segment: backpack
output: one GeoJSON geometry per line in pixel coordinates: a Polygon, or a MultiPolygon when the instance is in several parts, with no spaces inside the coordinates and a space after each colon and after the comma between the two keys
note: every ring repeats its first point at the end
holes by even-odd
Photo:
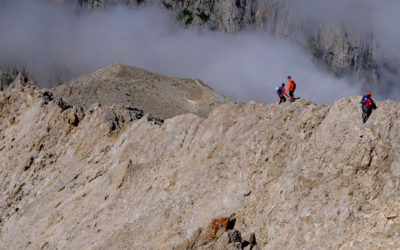
{"type": "Polygon", "coordinates": [[[361,104],[364,105],[366,105],[367,104],[368,96],[363,96],[362,101],[361,99],[361,104]]]}
{"type": "Polygon", "coordinates": [[[282,94],[282,89],[281,91],[282,87],[278,87],[276,88],[277,92],[278,95],[282,94]]]}

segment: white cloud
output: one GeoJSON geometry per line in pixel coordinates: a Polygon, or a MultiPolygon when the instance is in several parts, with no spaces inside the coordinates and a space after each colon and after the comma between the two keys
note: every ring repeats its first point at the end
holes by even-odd
{"type": "Polygon", "coordinates": [[[312,63],[311,57],[297,47],[284,41],[274,39],[266,34],[245,32],[236,35],[187,29],[183,29],[176,21],[172,13],[153,8],[145,8],[135,9],[119,7],[106,10],[75,14],[72,7],[46,4],[42,2],[21,0],[17,2],[11,1],[0,3],[0,47],[0,63],[17,63],[25,65],[34,75],[42,86],[54,84],[54,75],[58,72],[63,72],[66,77],[72,78],[89,73],[115,62],[132,65],[158,72],[178,76],[199,78],[219,92],[242,101],[257,100],[267,103],[277,101],[275,89],[282,82],[286,82],[286,76],[291,75],[298,84],[296,95],[328,104],[342,97],[360,94],[359,88],[349,87],[347,80],[334,78],[328,73],[322,71],[312,63]]]}

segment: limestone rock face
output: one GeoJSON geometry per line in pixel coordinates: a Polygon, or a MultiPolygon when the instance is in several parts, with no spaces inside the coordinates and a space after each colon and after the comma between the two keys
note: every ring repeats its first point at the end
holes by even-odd
{"type": "Polygon", "coordinates": [[[0,249],[65,249],[234,249],[240,247],[251,249],[319,249],[323,248],[392,249],[400,245],[400,188],[399,184],[400,168],[400,104],[391,101],[377,102],[377,108],[364,126],[361,121],[360,97],[343,99],[330,106],[319,106],[307,100],[265,106],[254,102],[216,107],[206,119],[192,114],[179,115],[167,120],[161,125],[140,117],[121,106],[92,105],[84,111],[57,99],[50,91],[29,86],[9,89],[0,94],[0,249]],[[215,231],[213,239],[206,229],[221,217],[236,219],[234,229],[229,229],[225,220],[220,219],[221,229],[215,231]]]}
{"type": "Polygon", "coordinates": [[[197,79],[186,79],[168,76],[154,73],[135,67],[118,64],[114,64],[91,74],[80,78],[72,82],[58,86],[53,89],[54,94],[60,97],[67,102],[73,105],[82,107],[85,111],[92,105],[96,103],[103,105],[123,105],[134,106],[158,117],[163,119],[186,113],[193,113],[203,117],[208,115],[211,110],[224,103],[231,102],[230,99],[216,93],[197,79]]]}

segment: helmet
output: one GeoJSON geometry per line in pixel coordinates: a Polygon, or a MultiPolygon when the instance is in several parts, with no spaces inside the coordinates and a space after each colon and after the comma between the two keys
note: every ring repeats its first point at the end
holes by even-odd
{"type": "Polygon", "coordinates": [[[367,96],[371,96],[371,93],[369,92],[368,91],[367,96]]]}
{"type": "Polygon", "coordinates": [[[285,83],[282,83],[282,86],[285,86],[285,83]]]}
{"type": "Polygon", "coordinates": [[[292,76],[288,76],[288,79],[292,78],[290,77],[292,76]]]}

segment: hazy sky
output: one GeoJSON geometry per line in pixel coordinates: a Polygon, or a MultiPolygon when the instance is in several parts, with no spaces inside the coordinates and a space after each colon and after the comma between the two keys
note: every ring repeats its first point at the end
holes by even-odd
{"type": "Polygon", "coordinates": [[[185,29],[176,23],[174,13],[154,8],[131,9],[122,7],[112,8],[107,10],[75,14],[72,7],[56,4],[51,5],[32,0],[3,1],[0,5],[0,63],[17,63],[25,65],[41,86],[54,84],[54,73],[62,71],[66,77],[74,77],[92,72],[115,62],[133,65],[157,72],[177,76],[199,78],[211,87],[223,94],[242,101],[257,100],[266,103],[277,101],[275,89],[280,83],[285,82],[288,75],[292,76],[298,85],[296,92],[298,96],[305,97],[317,102],[330,103],[343,97],[361,94],[359,86],[345,79],[338,79],[320,69],[312,63],[311,56],[296,46],[260,33],[242,33],[234,35],[185,29]]]}

